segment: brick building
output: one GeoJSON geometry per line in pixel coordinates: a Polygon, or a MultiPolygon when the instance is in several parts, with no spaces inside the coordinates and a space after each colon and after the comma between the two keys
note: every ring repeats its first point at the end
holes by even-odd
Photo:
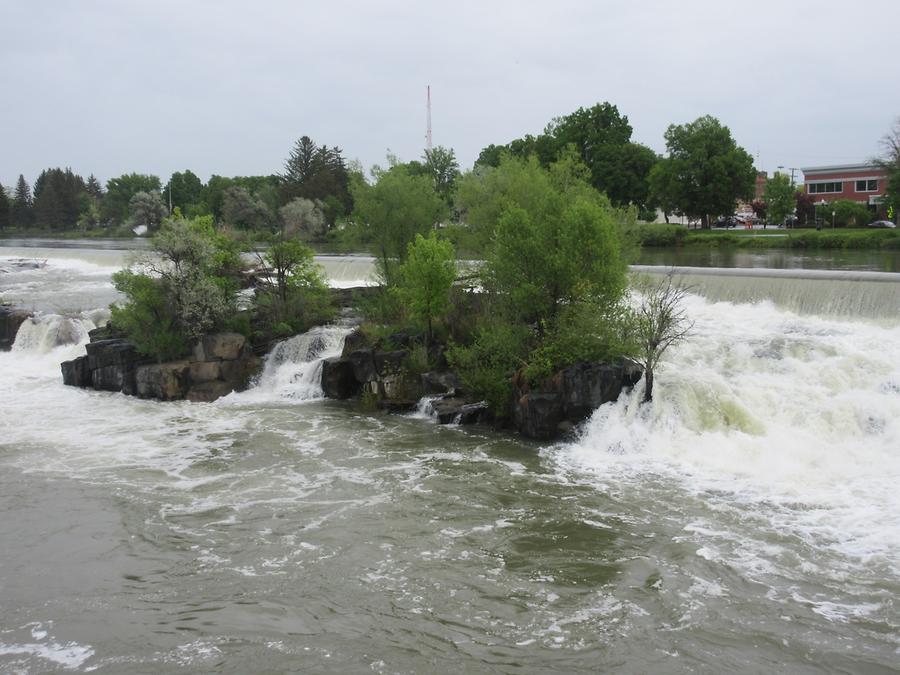
{"type": "Polygon", "coordinates": [[[875,209],[883,200],[887,186],[888,178],[885,170],[873,164],[848,164],[840,165],[801,168],[805,181],[805,192],[811,195],[817,203],[841,200],[851,200],[865,203],[875,209]]]}

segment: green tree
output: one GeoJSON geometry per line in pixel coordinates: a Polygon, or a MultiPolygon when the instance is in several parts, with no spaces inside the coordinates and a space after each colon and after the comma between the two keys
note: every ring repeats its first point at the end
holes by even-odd
{"type": "Polygon", "coordinates": [[[895,222],[897,218],[896,214],[900,209],[900,117],[894,123],[890,131],[881,138],[882,156],[875,161],[887,171],[888,175],[885,198],[888,208],[893,210],[895,222]]]}
{"type": "Polygon", "coordinates": [[[417,233],[414,241],[408,244],[407,258],[398,270],[398,283],[394,291],[413,319],[425,324],[428,344],[433,341],[434,322],[445,316],[450,308],[450,291],[456,276],[455,256],[452,244],[448,241],[438,239],[432,231],[427,238],[417,233]]]}
{"type": "Polygon", "coordinates": [[[178,207],[184,214],[192,210],[197,210],[203,200],[203,184],[199,177],[187,168],[185,171],[173,173],[162,192],[164,201],[173,208],[178,207]]]}
{"type": "Polygon", "coordinates": [[[187,353],[192,342],[206,333],[225,328],[236,313],[236,292],[239,287],[238,275],[241,265],[239,249],[235,243],[213,228],[211,216],[188,221],[181,219],[166,220],[153,240],[154,254],[140,262],[145,272],[138,273],[128,268],[113,275],[114,286],[125,295],[125,301],[112,306],[111,324],[123,330],[140,352],[162,361],[178,358],[187,353]]]}
{"type": "Polygon", "coordinates": [[[795,191],[787,175],[776,173],[766,184],[764,197],[767,207],[768,220],[775,224],[783,224],[786,218],[794,213],[796,202],[795,191]]]}
{"type": "Polygon", "coordinates": [[[69,169],[54,168],[42,171],[34,185],[34,203],[35,225],[47,229],[71,229],[75,227],[84,204],[84,199],[87,195],[86,185],[83,179],[69,169]]]}
{"type": "Polygon", "coordinates": [[[353,216],[367,240],[374,245],[378,266],[385,282],[390,286],[394,284],[397,264],[406,257],[408,244],[419,234],[427,232],[447,216],[447,206],[435,190],[432,180],[425,176],[412,176],[405,165],[396,165],[387,170],[376,169],[376,184],[358,183],[353,186],[353,197],[355,208],[353,216]]]}
{"type": "Polygon", "coordinates": [[[33,201],[30,186],[21,173],[20,173],[14,193],[14,197],[11,209],[11,217],[12,225],[17,228],[27,228],[32,226],[34,221],[33,206],[33,201]]]}
{"type": "Polygon", "coordinates": [[[110,179],[107,183],[107,191],[102,203],[102,210],[104,219],[119,224],[127,222],[129,214],[129,205],[133,196],[139,192],[161,192],[161,182],[157,176],[132,173],[110,179]]]}
{"type": "Polygon", "coordinates": [[[0,229],[8,229],[11,223],[11,204],[8,195],[4,186],[0,185],[0,229]]]}
{"type": "Polygon", "coordinates": [[[737,199],[748,199],[752,196],[756,174],[751,156],[735,143],[728,128],[711,116],[705,116],[687,124],[670,126],[665,134],[668,156],[660,161],[658,169],[653,169],[662,176],[654,181],[654,185],[663,185],[667,196],[680,212],[691,218],[700,220],[705,228],[710,227],[710,216],[733,213],[737,199]]]}
{"type": "Polygon", "coordinates": [[[435,190],[449,206],[456,182],[460,175],[459,166],[453,150],[447,149],[442,146],[437,146],[426,150],[422,158],[424,169],[433,178],[435,190]]]}
{"type": "Polygon", "coordinates": [[[332,225],[339,216],[350,212],[352,205],[349,176],[340,147],[317,146],[309,136],[302,136],[295,144],[285,164],[285,170],[281,177],[280,194],[280,203],[285,204],[298,197],[321,200],[327,207],[325,214],[328,223],[332,225]]]}
{"type": "Polygon", "coordinates": [[[156,231],[167,216],[167,209],[163,202],[160,194],[155,191],[150,192],[139,192],[133,195],[129,203],[129,215],[126,223],[130,229],[145,228],[149,232],[156,231]]]}
{"type": "Polygon", "coordinates": [[[322,202],[318,200],[312,200],[301,198],[296,198],[281,208],[279,213],[284,230],[291,235],[298,235],[307,241],[319,241],[323,239],[328,230],[322,202]]]}
{"type": "Polygon", "coordinates": [[[247,188],[239,185],[232,185],[224,190],[221,214],[222,219],[226,224],[245,229],[262,229],[268,227],[273,219],[268,207],[262,200],[252,195],[247,188]]]}
{"type": "Polygon", "coordinates": [[[91,174],[85,184],[85,188],[88,194],[92,196],[94,199],[99,201],[104,196],[104,191],[102,186],[98,179],[92,174],[91,174]]]}

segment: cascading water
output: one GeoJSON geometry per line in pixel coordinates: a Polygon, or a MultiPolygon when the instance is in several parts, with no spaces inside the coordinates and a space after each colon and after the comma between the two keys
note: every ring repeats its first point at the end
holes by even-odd
{"type": "Polygon", "coordinates": [[[542,448],[479,426],[447,429],[410,416],[369,414],[354,406],[318,400],[320,359],[339,353],[346,327],[332,325],[284,342],[271,352],[257,386],[213,403],[161,402],[61,385],[59,363],[84,352],[83,346],[53,344],[78,338],[105,317],[80,312],[115,297],[103,255],[39,251],[44,269],[12,268],[0,278],[4,297],[39,313],[0,362],[0,672],[87,671],[132,672],[285,672],[551,672],[891,672],[896,669],[900,578],[900,492],[900,327],[892,319],[890,292],[874,320],[827,308],[836,284],[847,309],[879,290],[864,280],[817,279],[798,284],[796,311],[788,310],[793,280],[772,275],[772,298],[749,297],[767,282],[751,276],[711,275],[686,306],[696,324],[690,340],[671,349],[657,371],[654,402],[640,405],[641,388],[596,412],[577,441],[542,448]]]}
{"type": "Polygon", "coordinates": [[[108,320],[108,310],[95,310],[75,316],[64,316],[56,314],[41,314],[25,320],[19,328],[12,348],[13,352],[32,352],[45,353],[57,347],[68,345],[78,345],[87,341],[89,331],[108,320]]]}
{"type": "Polygon", "coordinates": [[[348,326],[339,324],[317,327],[301,335],[295,336],[276,344],[266,357],[262,372],[255,386],[240,396],[242,401],[249,399],[257,400],[287,399],[295,401],[302,401],[323,398],[321,383],[322,360],[340,355],[345,337],[352,330],[348,326]]]}

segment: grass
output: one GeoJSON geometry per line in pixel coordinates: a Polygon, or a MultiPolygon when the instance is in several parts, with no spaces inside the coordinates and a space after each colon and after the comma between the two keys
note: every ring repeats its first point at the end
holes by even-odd
{"type": "Polygon", "coordinates": [[[637,224],[626,232],[641,246],[650,248],[657,247],[667,248],[678,247],[703,247],[761,249],[766,248],[828,250],[840,249],[857,250],[900,250],[900,229],[843,228],[816,230],[810,229],[768,230],[736,230],[732,231],[710,230],[689,230],[677,224],[637,224]]]}

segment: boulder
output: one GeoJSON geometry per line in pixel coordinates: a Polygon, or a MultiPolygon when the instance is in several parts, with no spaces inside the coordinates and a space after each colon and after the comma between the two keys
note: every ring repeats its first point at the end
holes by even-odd
{"type": "Polygon", "coordinates": [[[359,395],[361,391],[361,383],[357,380],[353,363],[348,359],[337,357],[333,357],[323,360],[321,380],[321,386],[326,397],[338,399],[347,399],[359,395]]]}
{"type": "Polygon", "coordinates": [[[391,376],[395,376],[402,373],[406,370],[405,365],[409,354],[408,350],[394,350],[396,351],[374,352],[373,356],[376,372],[380,377],[391,376]]]}
{"type": "Polygon", "coordinates": [[[374,351],[370,349],[361,349],[349,353],[346,358],[352,365],[355,379],[361,384],[374,381],[378,379],[378,372],[375,364],[374,351]]]}
{"type": "Polygon", "coordinates": [[[88,366],[88,356],[81,356],[73,360],[62,362],[61,367],[64,384],[72,386],[83,387],[90,386],[92,382],[91,377],[91,372],[88,366]]]}
{"type": "Polygon", "coordinates": [[[459,396],[446,396],[432,401],[432,408],[440,424],[471,424],[489,422],[491,418],[486,402],[473,402],[467,398],[459,396]]]}
{"type": "Polygon", "coordinates": [[[166,401],[183,399],[187,392],[189,385],[190,362],[183,360],[158,364],[143,365],[138,367],[135,374],[136,388],[136,394],[142,398],[153,398],[166,401]]]}
{"type": "Polygon", "coordinates": [[[451,371],[445,371],[441,372],[428,372],[421,375],[421,381],[423,389],[426,395],[431,394],[454,394],[461,388],[461,384],[457,375],[451,371]]]}
{"type": "Polygon", "coordinates": [[[26,310],[12,307],[7,305],[0,305],[0,351],[9,351],[13,345],[20,326],[24,321],[32,316],[32,313],[26,310]]]}
{"type": "Polygon", "coordinates": [[[357,328],[347,335],[345,339],[342,351],[342,357],[346,357],[351,353],[355,351],[365,349],[368,345],[368,338],[361,330],[357,328]]]}
{"type": "Polygon", "coordinates": [[[246,344],[246,337],[239,333],[218,333],[202,336],[194,347],[193,360],[198,361],[234,360],[239,358],[246,344]]]}
{"type": "Polygon", "coordinates": [[[236,390],[229,383],[219,380],[201,383],[191,386],[184,396],[187,400],[195,402],[210,402],[229,394],[236,390]]]}
{"type": "Polygon", "coordinates": [[[622,359],[612,363],[596,363],[580,362],[559,371],[548,378],[535,387],[531,387],[518,376],[514,381],[513,420],[518,431],[527,437],[542,440],[551,440],[558,437],[586,419],[602,404],[616,400],[624,389],[634,386],[640,379],[643,373],[642,368],[631,359],[622,359]]]}
{"type": "Polygon", "coordinates": [[[214,381],[221,379],[223,364],[229,362],[217,361],[203,361],[201,362],[191,362],[189,366],[189,375],[191,383],[196,384],[214,381]]]}

